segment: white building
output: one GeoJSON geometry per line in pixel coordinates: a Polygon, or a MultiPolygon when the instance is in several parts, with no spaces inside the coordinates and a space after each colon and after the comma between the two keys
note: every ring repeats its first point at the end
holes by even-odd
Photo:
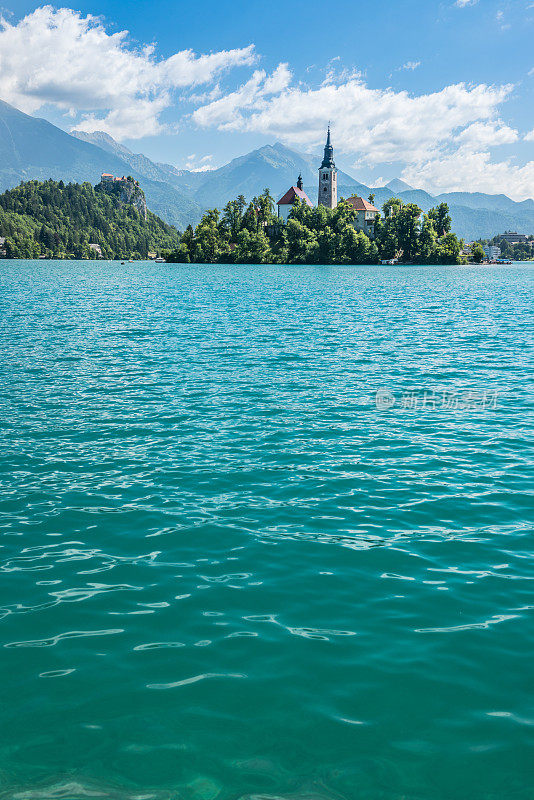
{"type": "Polygon", "coordinates": [[[501,254],[501,248],[497,246],[491,245],[484,245],[483,248],[486,258],[490,261],[500,258],[501,254]]]}
{"type": "Polygon", "coordinates": [[[88,245],[89,249],[96,253],[99,257],[102,257],[102,251],[100,245],[97,243],[89,243],[88,245]]]}
{"type": "Polygon", "coordinates": [[[287,222],[289,215],[297,199],[304,203],[309,207],[314,207],[303,189],[303,183],[301,175],[299,175],[296,186],[292,186],[277,203],[278,211],[278,216],[284,223],[287,222]]]}

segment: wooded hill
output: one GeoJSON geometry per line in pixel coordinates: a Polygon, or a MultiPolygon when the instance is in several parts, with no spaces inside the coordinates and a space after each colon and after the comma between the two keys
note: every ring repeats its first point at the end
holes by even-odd
{"type": "MultiPolygon", "coordinates": [[[[93,187],[90,183],[65,183],[61,181],[48,180],[43,182],[29,181],[3,193],[0,197],[0,237],[5,238],[5,253],[8,258],[35,258],[43,255],[53,258],[98,258],[97,250],[88,245],[97,244],[104,258],[147,258],[148,253],[174,249],[178,242],[178,231],[148,210],[145,217],[134,204],[122,202],[120,194],[102,184],[93,187]]],[[[136,186],[133,194],[138,200],[143,191],[136,186]]]]}

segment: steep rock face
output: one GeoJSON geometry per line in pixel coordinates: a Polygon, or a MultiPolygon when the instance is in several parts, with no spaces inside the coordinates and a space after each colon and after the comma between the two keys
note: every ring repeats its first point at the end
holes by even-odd
{"type": "Polygon", "coordinates": [[[128,181],[120,183],[120,193],[119,198],[122,203],[132,205],[145,220],[147,219],[147,207],[144,193],[137,182],[128,180],[128,181]]]}
{"type": "Polygon", "coordinates": [[[145,195],[138,182],[131,177],[125,179],[108,181],[102,180],[98,187],[102,192],[116,196],[121,203],[133,206],[143,218],[146,222],[147,216],[147,207],[145,195]]]}

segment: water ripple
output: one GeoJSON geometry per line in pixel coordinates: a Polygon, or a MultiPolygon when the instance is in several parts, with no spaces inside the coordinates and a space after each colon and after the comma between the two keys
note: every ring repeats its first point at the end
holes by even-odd
{"type": "Polygon", "coordinates": [[[276,267],[45,262],[2,262],[1,272],[0,383],[0,642],[2,646],[0,726],[0,799],[223,800],[405,800],[531,800],[532,704],[532,522],[534,323],[531,265],[491,268],[276,267]],[[497,393],[496,408],[412,407],[402,399],[426,393],[497,393]],[[377,390],[394,393],[395,406],[381,412],[375,403],[377,390]]]}

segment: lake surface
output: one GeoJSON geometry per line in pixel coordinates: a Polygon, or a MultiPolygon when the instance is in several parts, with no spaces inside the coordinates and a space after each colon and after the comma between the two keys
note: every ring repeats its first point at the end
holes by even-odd
{"type": "Polygon", "coordinates": [[[534,710],[532,702],[533,610],[533,267],[282,267],[2,261],[0,265],[1,331],[0,726],[0,798],[190,800],[290,798],[294,800],[524,800],[533,796],[534,710]]]}

